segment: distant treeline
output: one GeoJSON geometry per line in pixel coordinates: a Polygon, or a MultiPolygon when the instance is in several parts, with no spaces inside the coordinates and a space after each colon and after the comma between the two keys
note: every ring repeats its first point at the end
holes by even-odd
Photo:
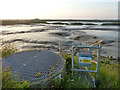
{"type": "Polygon", "coordinates": [[[27,24],[40,23],[47,23],[45,21],[37,19],[30,19],[28,20],[0,20],[2,21],[2,25],[9,25],[22,24],[27,24]]]}
{"type": "Polygon", "coordinates": [[[62,19],[30,19],[26,20],[24,19],[14,20],[10,19],[12,20],[1,20],[0,21],[2,21],[2,25],[9,25],[22,24],[29,24],[27,25],[37,23],[51,24],[58,24],[71,25],[95,25],[91,23],[85,23],[87,24],[83,23],[72,23],[68,24],[70,23],[64,23],[60,21],[79,21],[83,22],[81,21],[90,22],[108,22],[106,23],[101,24],[104,25],[120,25],[119,21],[120,23],[120,20],[79,20],[67,19],[69,20],[65,19],[66,20],[62,19]],[[51,23],[47,23],[47,21],[59,21],[57,22],[51,23]]]}

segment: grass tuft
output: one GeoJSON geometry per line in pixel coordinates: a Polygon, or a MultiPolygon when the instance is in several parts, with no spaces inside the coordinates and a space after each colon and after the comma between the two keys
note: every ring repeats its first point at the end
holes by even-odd
{"type": "Polygon", "coordinates": [[[2,48],[2,56],[3,58],[15,53],[19,50],[15,48],[17,47],[13,47],[15,46],[11,44],[5,44],[7,45],[3,45],[2,48]]]}

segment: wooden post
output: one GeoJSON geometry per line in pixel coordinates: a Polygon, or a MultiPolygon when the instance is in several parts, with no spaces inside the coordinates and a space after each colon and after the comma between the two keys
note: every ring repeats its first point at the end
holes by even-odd
{"type": "Polygon", "coordinates": [[[91,46],[95,46],[100,44],[104,41],[102,40],[98,42],[91,45],[91,46]]]}
{"type": "Polygon", "coordinates": [[[97,65],[97,81],[98,79],[100,66],[100,60],[101,48],[101,44],[103,41],[102,39],[101,41],[100,41],[96,43],[91,45],[92,46],[100,45],[99,46],[100,48],[98,49],[97,50],[97,60],[98,58],[97,65]]]}
{"type": "Polygon", "coordinates": [[[101,49],[101,44],[100,42],[99,47],[100,47],[98,51],[98,56],[97,54],[98,58],[97,69],[97,78],[98,80],[100,66],[100,61],[101,49]]]}

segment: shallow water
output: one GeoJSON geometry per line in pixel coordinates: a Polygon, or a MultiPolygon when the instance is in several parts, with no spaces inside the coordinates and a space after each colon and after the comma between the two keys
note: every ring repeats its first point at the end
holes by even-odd
{"type": "MultiPolygon", "coordinates": [[[[46,48],[53,47],[55,49],[60,47],[57,45],[61,44],[63,46],[67,44],[68,46],[76,43],[80,43],[85,42],[88,40],[94,41],[99,39],[95,38],[93,40],[93,37],[97,37],[106,41],[110,41],[109,40],[113,41],[117,41],[118,39],[118,26],[102,26],[100,25],[104,22],[81,22],[83,23],[87,23],[98,24],[96,25],[70,25],[48,24],[40,24],[22,25],[24,24],[18,25],[14,25],[2,26],[0,27],[0,31],[2,31],[2,33],[0,35],[1,36],[0,39],[1,39],[3,44],[8,43],[15,43],[16,45],[19,49],[23,49],[28,48],[28,49],[33,48],[46,48]],[[78,37],[76,40],[75,37],[78,37]],[[88,38],[88,39],[86,38],[87,36],[88,38]]],[[[76,22],[73,22],[67,21],[62,23],[81,23],[80,21],[76,22]]],[[[47,22],[50,23],[52,22],[47,22]]]]}
{"type": "Polygon", "coordinates": [[[116,40],[114,41],[118,40],[118,31],[112,31],[98,30],[80,30],[85,32],[89,35],[95,36],[99,37],[104,40],[116,40]]]}

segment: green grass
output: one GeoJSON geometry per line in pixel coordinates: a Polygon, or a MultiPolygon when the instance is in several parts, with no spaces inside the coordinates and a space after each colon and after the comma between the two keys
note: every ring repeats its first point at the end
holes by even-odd
{"type": "MultiPolygon", "coordinates": [[[[118,70],[119,66],[118,68],[118,63],[116,63],[110,64],[111,60],[117,60],[115,58],[111,57],[109,57],[101,56],[100,67],[99,75],[98,79],[97,88],[118,88],[120,83],[118,81],[118,70]]],[[[92,76],[93,74],[96,78],[96,74],[92,73],[92,76]]],[[[95,57],[96,57],[96,55],[92,55],[95,57]]],[[[94,64],[93,67],[95,66],[94,64]]]]}
{"type": "MultiPolygon", "coordinates": [[[[99,78],[98,77],[97,87],[95,88],[118,88],[119,83],[118,80],[118,64],[116,63],[110,64],[109,65],[110,61],[102,61],[100,65],[99,78]]],[[[75,88],[75,87],[79,88],[77,87],[81,88],[80,81],[79,77],[78,77],[73,80],[75,82],[71,82],[70,79],[71,80],[74,78],[69,79],[69,77],[72,77],[70,75],[72,74],[68,73],[67,75],[68,79],[66,80],[69,80],[67,83],[66,81],[66,87],[70,87],[75,88]]],[[[71,63],[72,57],[68,55],[63,55],[63,57],[69,62],[66,62],[66,68],[71,67],[71,63]]],[[[96,70],[96,66],[97,67],[95,63],[92,63],[90,70],[96,70]]],[[[75,66],[77,61],[77,59],[79,58],[75,57],[75,66]]],[[[96,73],[92,73],[92,75],[96,77],[96,73]]],[[[102,55],[102,60],[104,57],[104,59],[108,58],[103,56],[102,55]]],[[[71,68],[67,70],[69,71],[70,73],[71,68]]],[[[85,87],[85,85],[81,86],[84,87],[85,87]]]]}
{"type": "Polygon", "coordinates": [[[100,69],[100,71],[98,81],[97,88],[118,88],[119,83],[118,80],[118,64],[110,64],[112,65],[108,64],[101,64],[100,69]]]}
{"type": "MultiPolygon", "coordinates": [[[[100,68],[98,81],[97,86],[97,88],[118,88],[119,83],[118,80],[118,63],[116,63],[110,64],[111,59],[112,60],[117,60],[115,58],[111,57],[109,57],[101,56],[101,60],[103,61],[100,61],[100,68]],[[102,60],[103,59],[105,60],[102,60]]],[[[93,74],[96,78],[96,74],[92,73],[92,76],[93,74]]],[[[96,55],[92,55],[95,56],[96,58],[96,55]]]]}
{"type": "Polygon", "coordinates": [[[97,65],[93,62],[91,62],[91,65],[90,70],[94,70],[95,71],[97,67],[97,65]]]}

